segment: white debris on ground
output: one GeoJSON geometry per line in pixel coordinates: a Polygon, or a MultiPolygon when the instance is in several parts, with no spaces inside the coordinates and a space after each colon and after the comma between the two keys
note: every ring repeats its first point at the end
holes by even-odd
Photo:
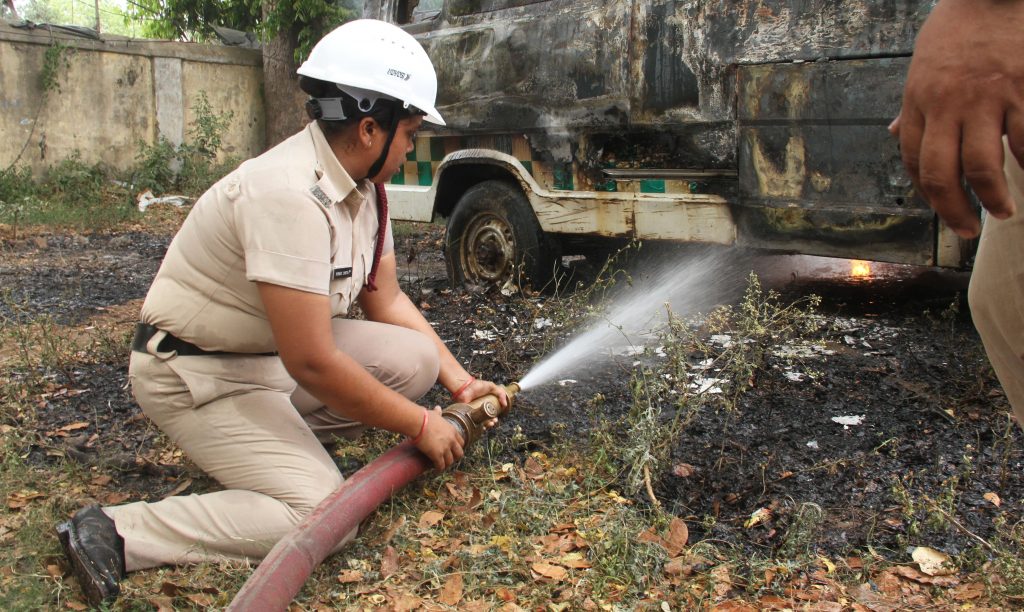
{"type": "Polygon", "coordinates": [[[730,335],[724,334],[715,334],[710,337],[711,342],[715,344],[720,346],[725,349],[731,348],[734,344],[730,335]]]}
{"type": "Polygon", "coordinates": [[[863,423],[867,415],[850,415],[848,416],[840,416],[832,417],[831,421],[844,426],[844,429],[849,429],[849,427],[863,424],[863,423]]]}
{"type": "Polygon", "coordinates": [[[806,343],[806,344],[788,345],[784,345],[777,347],[772,350],[772,355],[782,359],[807,359],[833,355],[836,353],[822,344],[806,343]]]}
{"type": "Polygon", "coordinates": [[[817,450],[819,449],[819,445],[817,441],[816,440],[812,440],[808,442],[807,441],[806,446],[812,449],[817,450]]]}
{"type": "Polygon", "coordinates": [[[711,394],[717,394],[722,393],[722,388],[718,385],[726,384],[727,380],[714,378],[706,378],[698,375],[693,377],[691,382],[689,388],[698,394],[708,393],[711,394]]]}
{"type": "MultiPolygon", "coordinates": [[[[553,325],[553,320],[546,318],[539,318],[534,321],[534,329],[538,330],[543,329],[549,327],[553,325]]],[[[517,322],[513,316],[513,323],[517,322]]]]}
{"type": "Polygon", "coordinates": [[[792,382],[801,382],[808,378],[806,374],[800,372],[790,371],[785,371],[784,374],[785,378],[792,382]]]}
{"type": "Polygon", "coordinates": [[[487,330],[478,329],[473,331],[473,338],[479,340],[492,341],[496,339],[496,335],[495,332],[487,330]]]}
{"type": "Polygon", "coordinates": [[[188,197],[180,195],[173,195],[157,197],[153,194],[151,190],[146,190],[137,196],[137,203],[139,212],[144,212],[150,206],[156,204],[167,204],[179,207],[186,206],[192,204],[194,200],[188,197]]]}
{"type": "Polygon", "coordinates": [[[571,384],[576,384],[578,380],[572,379],[563,379],[556,382],[561,386],[565,386],[571,384]]]}

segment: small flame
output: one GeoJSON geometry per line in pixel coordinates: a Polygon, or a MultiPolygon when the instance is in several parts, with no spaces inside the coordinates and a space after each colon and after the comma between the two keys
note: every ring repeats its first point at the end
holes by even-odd
{"type": "Polygon", "coordinates": [[[871,276],[871,266],[869,262],[861,260],[851,260],[850,276],[856,278],[865,278],[871,276]]]}

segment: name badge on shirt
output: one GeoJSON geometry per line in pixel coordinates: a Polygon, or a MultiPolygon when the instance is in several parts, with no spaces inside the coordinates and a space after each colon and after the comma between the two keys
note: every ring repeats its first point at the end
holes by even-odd
{"type": "Polygon", "coordinates": [[[353,273],[352,267],[345,267],[341,268],[335,268],[332,273],[332,278],[336,280],[336,279],[347,278],[351,277],[353,273]]]}

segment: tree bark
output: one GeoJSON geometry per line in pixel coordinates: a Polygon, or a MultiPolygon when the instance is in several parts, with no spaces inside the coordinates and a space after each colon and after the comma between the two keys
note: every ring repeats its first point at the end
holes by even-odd
{"type": "MultiPolygon", "coordinates": [[[[297,33],[291,29],[280,31],[273,39],[263,41],[262,49],[264,80],[263,84],[266,122],[266,145],[268,149],[274,146],[301,129],[307,121],[304,106],[307,97],[298,86],[294,54],[297,44],[297,33]]],[[[265,17],[275,4],[275,0],[266,0],[263,4],[263,13],[265,17]]]]}

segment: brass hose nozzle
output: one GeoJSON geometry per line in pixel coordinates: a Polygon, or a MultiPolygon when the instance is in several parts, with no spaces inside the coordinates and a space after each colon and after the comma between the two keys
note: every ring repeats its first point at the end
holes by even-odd
{"type": "Polygon", "coordinates": [[[450,405],[443,410],[443,416],[458,429],[464,440],[464,448],[481,438],[484,432],[484,423],[492,419],[504,416],[512,409],[513,399],[521,390],[519,383],[512,383],[503,386],[508,398],[508,403],[507,407],[502,407],[499,398],[495,395],[488,395],[480,397],[468,403],[455,403],[450,405]]]}

